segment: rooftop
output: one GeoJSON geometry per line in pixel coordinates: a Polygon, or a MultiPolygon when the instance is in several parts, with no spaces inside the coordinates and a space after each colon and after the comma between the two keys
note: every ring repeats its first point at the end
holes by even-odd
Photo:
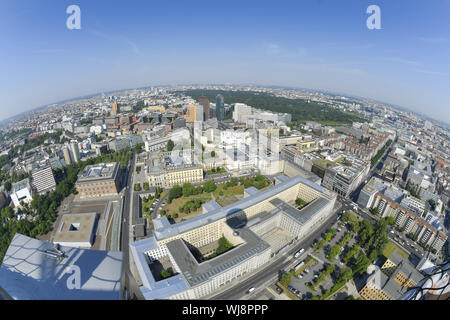
{"type": "Polygon", "coordinates": [[[97,218],[97,213],[87,213],[85,214],[67,214],[62,217],[60,224],[54,238],[54,243],[65,243],[63,242],[78,243],[76,242],[85,243],[90,242],[92,234],[97,218]]]}
{"type": "Polygon", "coordinates": [[[269,244],[268,244],[247,228],[239,229],[239,235],[244,241],[244,243],[210,260],[199,263],[197,261],[183,240],[179,239],[172,241],[167,244],[168,249],[182,272],[185,278],[191,286],[195,286],[224,271],[270,248],[269,244]]]}
{"type": "Polygon", "coordinates": [[[28,178],[21,181],[14,184],[13,184],[12,188],[13,192],[17,192],[19,191],[27,188],[29,184],[29,180],[28,178]]]}
{"type": "Polygon", "coordinates": [[[13,299],[22,300],[119,300],[120,296],[123,253],[80,249],[61,246],[57,249],[53,244],[30,238],[16,233],[5,255],[0,271],[0,285],[13,299]],[[73,276],[78,268],[81,272],[80,290],[72,290],[68,287],[69,277],[73,276]]]}
{"type": "Polygon", "coordinates": [[[79,173],[77,182],[89,182],[98,180],[113,179],[116,177],[118,171],[119,165],[116,161],[115,163],[105,163],[87,166],[83,171],[79,173]]]}

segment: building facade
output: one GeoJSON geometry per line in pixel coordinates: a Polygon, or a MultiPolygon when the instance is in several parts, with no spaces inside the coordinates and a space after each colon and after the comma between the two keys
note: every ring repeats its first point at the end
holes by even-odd
{"type": "Polygon", "coordinates": [[[104,163],[102,164],[87,166],[79,175],[75,186],[79,194],[80,198],[98,198],[106,196],[117,196],[120,189],[120,183],[118,178],[119,174],[119,163],[104,163]]]}
{"type": "Polygon", "coordinates": [[[44,194],[50,191],[54,191],[56,187],[56,182],[51,167],[47,167],[45,168],[39,169],[33,172],[32,175],[32,183],[33,187],[39,195],[40,194],[44,194]]]}

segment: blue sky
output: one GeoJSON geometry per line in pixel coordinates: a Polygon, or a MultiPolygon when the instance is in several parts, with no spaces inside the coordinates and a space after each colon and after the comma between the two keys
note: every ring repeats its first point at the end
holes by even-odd
{"type": "Polygon", "coordinates": [[[345,0],[273,1],[224,1],[82,0],[1,0],[0,5],[0,119],[46,104],[69,98],[111,90],[165,84],[216,83],[251,83],[263,85],[282,85],[326,90],[371,98],[403,106],[450,123],[450,1],[443,0],[425,1],[362,1],[345,0]],[[382,30],[368,30],[366,8],[373,3],[381,7],[382,30]],[[81,7],[81,30],[68,30],[66,8],[73,3],[81,7]]]}

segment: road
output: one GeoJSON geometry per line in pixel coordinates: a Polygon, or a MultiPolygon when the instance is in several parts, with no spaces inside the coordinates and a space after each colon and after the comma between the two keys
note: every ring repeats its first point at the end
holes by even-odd
{"type": "MultiPolygon", "coordinates": [[[[253,287],[258,288],[273,278],[279,275],[281,270],[283,270],[293,262],[292,257],[296,252],[302,248],[307,248],[311,247],[316,239],[320,238],[322,233],[331,228],[331,227],[337,220],[337,214],[333,213],[329,219],[317,230],[305,239],[293,247],[285,254],[275,260],[262,270],[251,277],[239,283],[226,291],[215,296],[210,299],[217,300],[237,300],[246,295],[247,290],[253,287]]],[[[258,293],[257,289],[254,294],[258,293]]]]}
{"type": "Polygon", "coordinates": [[[127,184],[122,191],[123,193],[123,203],[122,222],[121,233],[122,237],[121,246],[121,251],[123,252],[122,285],[121,296],[125,299],[138,299],[143,298],[135,280],[130,270],[130,254],[129,249],[130,237],[130,221],[132,222],[130,214],[130,203],[132,195],[132,178],[135,167],[135,152],[130,160],[131,164],[127,172],[127,184]]]}

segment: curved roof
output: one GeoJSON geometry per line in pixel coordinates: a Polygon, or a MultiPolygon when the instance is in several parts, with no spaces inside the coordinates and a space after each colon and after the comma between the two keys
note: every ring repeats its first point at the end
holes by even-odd
{"type": "Polygon", "coordinates": [[[20,300],[120,300],[122,265],[122,252],[112,252],[80,249],[60,246],[58,250],[55,250],[55,245],[30,238],[20,234],[16,234],[7,251],[0,269],[0,285],[13,299],[20,300]],[[77,273],[78,268],[80,289],[70,289],[70,283],[77,283],[73,280],[77,273]]]}

